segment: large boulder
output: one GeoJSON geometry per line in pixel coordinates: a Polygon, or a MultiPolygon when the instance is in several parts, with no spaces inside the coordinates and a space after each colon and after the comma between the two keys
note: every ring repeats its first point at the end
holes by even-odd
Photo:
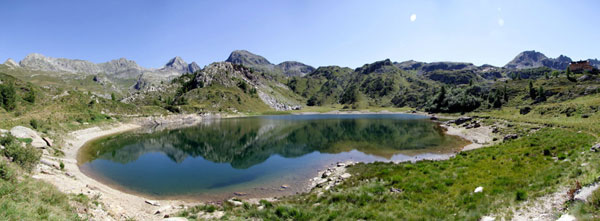
{"type": "Polygon", "coordinates": [[[29,128],[22,126],[14,126],[10,131],[11,134],[17,138],[26,139],[30,139],[32,140],[31,144],[33,147],[40,148],[46,147],[47,143],[37,134],[37,132],[29,128]]]}
{"type": "Polygon", "coordinates": [[[454,119],[454,123],[457,125],[460,125],[466,122],[468,122],[472,120],[472,118],[470,117],[460,117],[455,120],[454,119]]]}

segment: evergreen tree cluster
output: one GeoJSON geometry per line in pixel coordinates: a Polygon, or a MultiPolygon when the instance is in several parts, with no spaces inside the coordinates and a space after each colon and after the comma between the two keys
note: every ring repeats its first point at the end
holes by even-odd
{"type": "Polygon", "coordinates": [[[16,104],[17,96],[15,87],[11,84],[0,84],[0,106],[5,109],[5,110],[10,111],[14,110],[16,108],[16,104]]]}

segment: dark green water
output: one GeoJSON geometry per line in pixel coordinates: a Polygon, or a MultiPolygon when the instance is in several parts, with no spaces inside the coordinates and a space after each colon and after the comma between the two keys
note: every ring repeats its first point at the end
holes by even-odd
{"type": "Polygon", "coordinates": [[[332,163],[349,160],[369,162],[376,161],[402,161],[429,158],[443,158],[464,145],[465,141],[456,137],[445,135],[438,125],[420,116],[399,114],[363,114],[359,115],[288,115],[209,120],[197,126],[171,130],[142,130],[129,132],[92,141],[81,150],[78,156],[80,167],[84,173],[121,190],[158,198],[220,199],[230,197],[235,192],[246,192],[248,197],[259,197],[285,195],[306,190],[307,180],[332,163]],[[286,190],[279,187],[284,184],[292,186],[286,190]]]}

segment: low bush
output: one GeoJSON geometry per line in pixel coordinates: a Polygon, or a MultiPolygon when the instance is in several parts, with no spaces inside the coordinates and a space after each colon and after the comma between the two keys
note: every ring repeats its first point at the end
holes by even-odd
{"type": "Polygon", "coordinates": [[[8,163],[0,161],[0,179],[7,181],[8,181],[12,180],[15,176],[15,173],[14,169],[9,166],[8,163]]]}
{"type": "Polygon", "coordinates": [[[41,154],[38,150],[28,145],[24,147],[17,142],[16,142],[14,137],[9,135],[4,138],[0,143],[6,144],[5,148],[2,152],[3,155],[10,159],[17,164],[27,171],[31,171],[35,165],[40,161],[41,154]]]}

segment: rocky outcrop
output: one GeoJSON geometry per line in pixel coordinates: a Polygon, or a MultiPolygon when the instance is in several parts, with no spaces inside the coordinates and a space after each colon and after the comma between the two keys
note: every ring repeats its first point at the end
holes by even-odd
{"type": "Polygon", "coordinates": [[[30,139],[32,140],[31,144],[33,147],[40,148],[46,147],[47,143],[39,136],[37,132],[29,128],[22,126],[14,126],[10,131],[10,132],[14,137],[24,139],[30,139]]]}

